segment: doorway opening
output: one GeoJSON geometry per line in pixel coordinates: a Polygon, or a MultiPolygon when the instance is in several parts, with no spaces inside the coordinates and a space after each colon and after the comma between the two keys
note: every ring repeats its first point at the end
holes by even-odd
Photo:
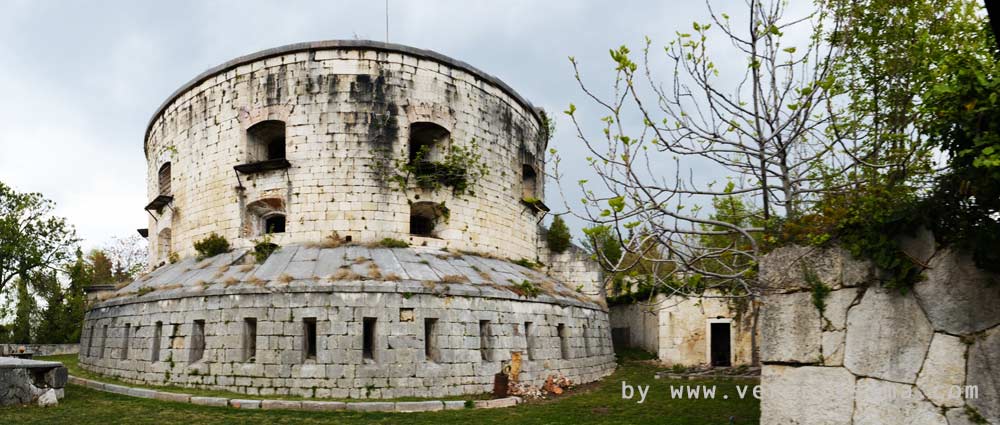
{"type": "Polygon", "coordinates": [[[710,323],[710,341],[711,365],[714,367],[727,367],[731,366],[731,346],[730,342],[731,328],[731,323],[721,322],[723,323],[710,323]]]}

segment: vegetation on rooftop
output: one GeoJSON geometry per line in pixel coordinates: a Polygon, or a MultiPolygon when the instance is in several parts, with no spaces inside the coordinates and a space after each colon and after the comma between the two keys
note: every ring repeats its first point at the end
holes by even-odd
{"type": "Polygon", "coordinates": [[[224,237],[214,232],[211,233],[211,234],[203,239],[194,242],[194,247],[197,253],[197,258],[200,260],[213,257],[230,251],[231,249],[229,241],[224,237]]]}

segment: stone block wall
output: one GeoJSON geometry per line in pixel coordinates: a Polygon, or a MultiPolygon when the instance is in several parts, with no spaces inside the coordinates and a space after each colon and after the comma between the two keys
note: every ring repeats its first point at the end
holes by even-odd
{"type": "Polygon", "coordinates": [[[35,356],[49,356],[54,355],[77,354],[79,351],[79,344],[0,344],[0,357],[11,353],[15,353],[23,346],[27,352],[34,353],[35,356]]]}
{"type": "Polygon", "coordinates": [[[599,302],[603,302],[605,298],[600,288],[604,283],[604,274],[599,264],[582,248],[572,243],[565,252],[556,253],[549,250],[545,236],[546,229],[538,225],[537,260],[543,263],[546,273],[555,280],[574,284],[578,287],[580,292],[599,302]]]}
{"type": "Polygon", "coordinates": [[[739,313],[733,304],[727,299],[714,297],[710,294],[703,298],[689,298],[660,294],[651,302],[643,302],[632,304],[611,306],[609,314],[612,328],[629,327],[630,346],[639,347],[656,355],[660,361],[668,365],[698,366],[710,364],[710,323],[729,323],[731,359],[732,365],[749,365],[752,361],[752,324],[748,315],[739,313]]]}
{"type": "Polygon", "coordinates": [[[945,424],[1000,423],[1000,327],[1000,278],[977,269],[967,254],[937,246],[929,232],[920,232],[917,236],[901,238],[906,253],[927,266],[926,279],[907,292],[879,286],[878,272],[870,263],[852,258],[845,250],[834,248],[785,247],[770,253],[761,264],[761,275],[769,289],[761,312],[762,342],[762,424],[945,424]],[[802,268],[804,264],[810,266],[821,281],[832,288],[821,311],[815,304],[802,268]]]}
{"type": "Polygon", "coordinates": [[[613,372],[615,365],[606,312],[584,307],[517,300],[391,292],[311,292],[242,293],[130,302],[96,307],[88,312],[81,346],[80,363],[85,369],[131,382],[228,390],[255,396],[278,394],[317,397],[355,398],[438,397],[491,392],[494,376],[515,350],[524,353],[521,380],[540,386],[549,374],[561,373],[578,383],[595,381],[613,372]],[[316,358],[303,359],[304,319],[315,319],[317,336],[316,358]],[[246,360],[244,319],[256,319],[256,351],[253,363],[246,360]],[[365,318],[375,318],[374,358],[365,358],[363,350],[363,325],[365,318]],[[191,363],[192,339],[197,320],[204,323],[204,355],[191,363]],[[436,319],[433,348],[436,359],[426,358],[424,327],[426,318],[436,319]],[[481,339],[481,325],[485,327],[485,340],[481,339]],[[530,336],[525,333],[526,323],[530,323],[530,336]],[[557,331],[563,325],[563,338],[557,331]]]}
{"type": "Polygon", "coordinates": [[[504,83],[468,65],[425,50],[365,41],[333,41],[286,46],[237,59],[203,74],[171,96],[150,122],[145,143],[148,171],[148,194],[150,201],[159,194],[158,169],[170,162],[172,202],[148,222],[152,264],[161,264],[172,251],[183,257],[194,255],[193,243],[216,231],[238,247],[248,247],[258,235],[247,222],[247,206],[268,198],[282,201],[287,220],[285,233],[274,235],[276,244],[318,243],[335,231],[355,242],[372,242],[388,237],[409,241],[413,245],[443,247],[514,259],[536,257],[536,225],[541,213],[522,201],[522,166],[536,169],[536,198],[543,198],[545,141],[538,112],[504,83]],[[474,140],[491,172],[473,188],[475,195],[456,197],[448,187],[432,192],[412,185],[402,192],[392,178],[407,159],[411,124],[430,121],[450,131],[451,143],[467,146],[474,140]],[[248,128],[267,119],[285,122],[286,156],[291,168],[239,176],[232,167],[250,161],[248,128]],[[450,213],[438,225],[435,238],[410,235],[410,202],[443,202],[450,213]]]}
{"type": "Polygon", "coordinates": [[[633,304],[625,304],[613,305],[609,307],[609,316],[612,329],[628,329],[628,341],[622,341],[626,346],[641,349],[654,354],[659,353],[659,315],[655,304],[651,305],[644,303],[635,303],[633,304]]]}

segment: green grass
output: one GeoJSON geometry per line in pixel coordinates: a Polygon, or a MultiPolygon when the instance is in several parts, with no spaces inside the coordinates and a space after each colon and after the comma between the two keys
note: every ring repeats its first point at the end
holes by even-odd
{"type": "Polygon", "coordinates": [[[66,396],[59,406],[51,408],[23,407],[0,408],[0,415],[5,423],[34,424],[66,423],[76,425],[116,423],[146,424],[197,423],[227,424],[248,423],[271,424],[275,423],[402,424],[433,424],[452,423],[475,424],[669,424],[710,425],[729,424],[732,416],[735,424],[756,424],[759,420],[759,402],[750,396],[742,400],[737,397],[736,385],[754,386],[753,382],[725,382],[656,380],[653,376],[658,369],[648,362],[623,360],[622,364],[614,374],[600,382],[577,387],[567,395],[550,400],[532,402],[512,408],[485,410],[478,409],[406,414],[379,413],[271,411],[245,411],[229,408],[218,408],[127,397],[74,386],[67,387],[66,396]],[[713,400],[671,400],[670,385],[716,385],[719,395],[713,400]],[[649,385],[650,389],[644,404],[621,398],[622,380],[634,385],[649,385]],[[722,394],[728,395],[730,399],[721,399],[722,394]]]}

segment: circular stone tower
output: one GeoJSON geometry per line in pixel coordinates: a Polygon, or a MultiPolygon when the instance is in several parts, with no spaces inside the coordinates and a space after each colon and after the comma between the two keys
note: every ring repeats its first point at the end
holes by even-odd
{"type": "Polygon", "coordinates": [[[386,398],[484,393],[492,389],[494,375],[513,359],[520,359],[520,381],[540,385],[549,374],[560,373],[577,382],[593,382],[614,369],[607,309],[594,292],[599,279],[594,265],[577,253],[552,254],[539,242],[544,206],[544,154],[548,138],[546,116],[501,81],[462,62],[426,50],[369,41],[328,41],[285,46],[238,58],[203,73],[172,94],[155,113],[147,129],[144,146],[148,169],[150,272],[117,291],[98,294],[85,318],[79,364],[89,370],[134,382],[222,389],[253,395],[286,394],[314,397],[386,398]],[[198,242],[222,237],[229,243],[229,250],[196,250],[198,242]]]}

